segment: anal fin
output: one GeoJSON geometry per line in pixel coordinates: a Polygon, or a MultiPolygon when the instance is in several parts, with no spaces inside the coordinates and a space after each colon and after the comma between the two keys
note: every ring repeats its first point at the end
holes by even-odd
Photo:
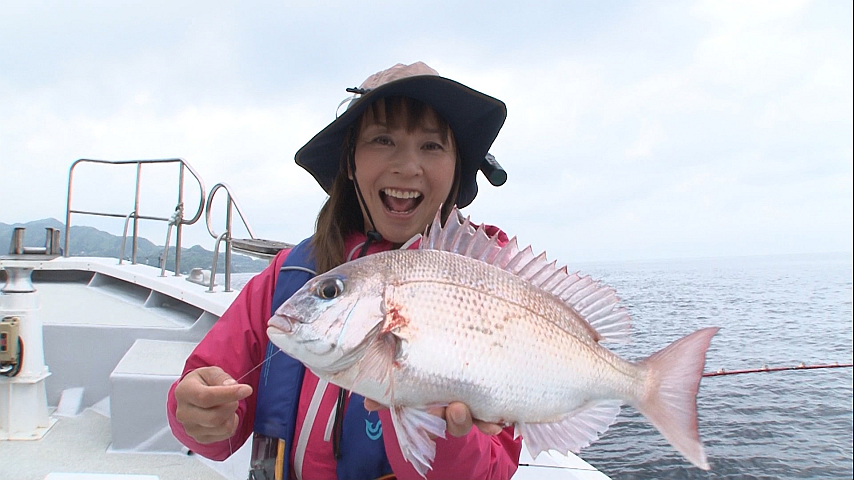
{"type": "Polygon", "coordinates": [[[555,450],[564,454],[570,451],[576,453],[599,438],[599,434],[605,432],[616,419],[622,404],[619,400],[604,400],[593,402],[588,402],[554,423],[522,423],[517,426],[530,453],[535,459],[542,451],[555,450]]]}

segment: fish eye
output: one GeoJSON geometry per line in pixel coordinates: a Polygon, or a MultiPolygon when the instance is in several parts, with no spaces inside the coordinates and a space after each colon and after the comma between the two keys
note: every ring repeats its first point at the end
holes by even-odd
{"type": "Polygon", "coordinates": [[[317,295],[322,299],[329,300],[336,298],[341,294],[344,288],[343,281],[339,278],[327,278],[317,284],[316,291],[317,295]]]}

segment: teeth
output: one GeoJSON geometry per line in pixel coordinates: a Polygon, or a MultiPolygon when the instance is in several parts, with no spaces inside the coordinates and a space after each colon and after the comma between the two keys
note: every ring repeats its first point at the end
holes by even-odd
{"type": "Polygon", "coordinates": [[[420,192],[412,191],[406,191],[388,188],[383,189],[383,193],[388,196],[396,198],[404,199],[408,199],[417,198],[421,196],[420,192]]]}

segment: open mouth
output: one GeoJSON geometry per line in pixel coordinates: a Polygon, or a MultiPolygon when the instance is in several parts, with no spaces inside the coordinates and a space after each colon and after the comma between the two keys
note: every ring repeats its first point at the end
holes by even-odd
{"type": "Polygon", "coordinates": [[[387,210],[393,213],[402,214],[410,213],[418,207],[424,198],[420,192],[412,190],[402,190],[390,188],[386,188],[380,191],[380,198],[387,210]]]}
{"type": "Polygon", "coordinates": [[[280,333],[289,334],[293,334],[300,322],[297,318],[285,315],[275,314],[268,322],[268,327],[276,328],[280,333]]]}

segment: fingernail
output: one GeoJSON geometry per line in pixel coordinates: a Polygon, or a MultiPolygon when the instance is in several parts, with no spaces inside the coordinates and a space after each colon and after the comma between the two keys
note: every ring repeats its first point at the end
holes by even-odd
{"type": "Polygon", "coordinates": [[[464,423],[466,421],[466,417],[465,413],[457,409],[452,409],[451,414],[452,419],[455,423],[460,424],[464,423]]]}
{"type": "Polygon", "coordinates": [[[229,378],[230,379],[226,379],[221,385],[228,386],[236,384],[237,384],[236,380],[229,378]]]}

